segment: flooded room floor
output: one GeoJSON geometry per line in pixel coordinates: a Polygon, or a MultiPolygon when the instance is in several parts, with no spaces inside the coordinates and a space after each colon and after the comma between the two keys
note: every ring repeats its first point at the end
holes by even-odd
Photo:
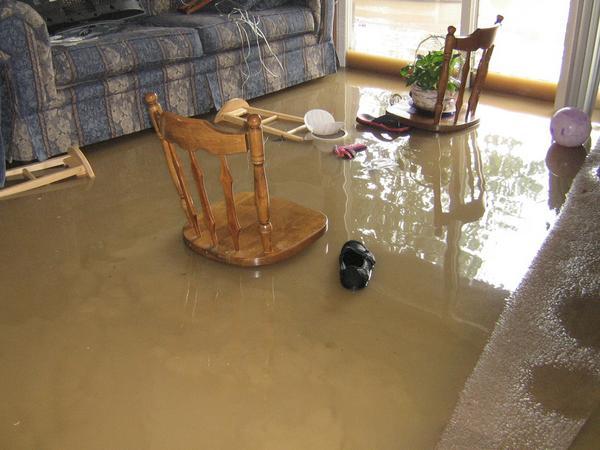
{"type": "MultiPolygon", "coordinates": [[[[397,80],[346,71],[250,102],[259,107],[299,115],[312,108],[324,108],[346,123],[348,142],[361,142],[369,147],[350,162],[332,156],[330,142],[293,143],[268,137],[266,170],[271,196],[283,197],[325,212],[330,223],[326,234],[306,250],[288,261],[256,269],[236,268],[205,259],[187,249],[180,237],[184,216],[167,170],[159,141],[150,130],[84,149],[98,178],[64,183],[0,203],[0,257],[2,261],[0,307],[0,448],[15,449],[428,449],[437,444],[467,379],[478,360],[510,293],[515,290],[555,221],[571,179],[550,175],[544,161],[550,142],[549,130],[550,104],[485,94],[478,109],[483,121],[477,130],[438,136],[417,131],[395,137],[354,126],[357,111],[379,114],[392,93],[406,90],[397,80]],[[338,254],[347,239],[362,240],[378,259],[371,284],[355,294],[342,288],[338,278],[338,254]]],[[[236,190],[251,190],[252,172],[248,158],[230,158],[236,190]]],[[[210,198],[220,198],[217,162],[204,159],[210,198]]]]}

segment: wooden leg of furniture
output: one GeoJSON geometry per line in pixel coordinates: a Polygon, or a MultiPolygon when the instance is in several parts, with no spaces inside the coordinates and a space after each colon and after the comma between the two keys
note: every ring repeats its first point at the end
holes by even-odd
{"type": "Polygon", "coordinates": [[[78,147],[70,147],[66,155],[58,156],[44,161],[6,170],[6,180],[10,182],[14,180],[25,180],[14,184],[10,185],[0,190],[0,200],[12,196],[62,180],[72,177],[87,177],[91,179],[96,177],[89,163],[81,151],[78,147]]]}

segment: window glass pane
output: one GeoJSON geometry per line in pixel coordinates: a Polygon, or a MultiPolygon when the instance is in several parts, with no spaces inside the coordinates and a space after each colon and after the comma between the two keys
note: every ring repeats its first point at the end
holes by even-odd
{"type": "Polygon", "coordinates": [[[350,49],[361,52],[404,59],[409,61],[413,59],[419,42],[431,34],[446,35],[448,25],[455,25],[459,30],[461,15],[461,0],[353,0],[352,34],[350,41],[350,49]]]}
{"type": "Polygon", "coordinates": [[[478,24],[483,27],[491,25],[498,13],[505,17],[503,25],[496,38],[496,44],[490,65],[490,71],[507,75],[554,82],[558,82],[562,60],[565,33],[569,9],[569,0],[546,0],[542,2],[517,0],[480,0],[478,24]]]}

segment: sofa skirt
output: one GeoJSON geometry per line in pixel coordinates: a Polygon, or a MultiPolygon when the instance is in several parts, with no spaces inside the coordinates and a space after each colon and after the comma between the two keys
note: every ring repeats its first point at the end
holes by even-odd
{"type": "MultiPolygon", "coordinates": [[[[184,116],[193,116],[209,112],[214,108],[219,109],[227,100],[237,97],[251,99],[336,72],[335,51],[331,42],[318,43],[298,48],[294,40],[287,46],[281,41],[282,52],[273,54],[261,52],[254,57],[233,54],[209,56],[196,60],[59,89],[58,97],[45,109],[23,117],[13,110],[0,110],[0,187],[4,185],[5,161],[23,161],[42,160],[64,153],[72,145],[84,146],[146,129],[151,126],[144,99],[145,93],[156,92],[164,109],[184,116]],[[235,61],[231,66],[223,61],[235,61]]],[[[1,104],[10,105],[9,101],[2,100],[1,104]]],[[[2,88],[2,97],[9,94],[2,88]]]]}

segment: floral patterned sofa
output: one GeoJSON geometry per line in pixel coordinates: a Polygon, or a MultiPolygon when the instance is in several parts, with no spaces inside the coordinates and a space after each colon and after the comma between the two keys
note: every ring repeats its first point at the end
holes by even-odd
{"type": "Polygon", "coordinates": [[[336,62],[332,39],[334,0],[293,0],[281,6],[248,13],[266,39],[259,38],[236,15],[202,11],[187,16],[176,11],[178,0],[146,0],[146,15],[129,22],[116,32],[66,45],[51,42],[45,22],[38,13],[27,4],[14,0],[0,0],[0,60],[2,71],[0,82],[0,187],[4,184],[5,161],[22,161],[41,160],[62,153],[72,144],[83,146],[149,128],[150,124],[143,98],[146,92],[156,91],[166,109],[189,116],[205,113],[234,97],[253,98],[335,72],[336,62]]]}

